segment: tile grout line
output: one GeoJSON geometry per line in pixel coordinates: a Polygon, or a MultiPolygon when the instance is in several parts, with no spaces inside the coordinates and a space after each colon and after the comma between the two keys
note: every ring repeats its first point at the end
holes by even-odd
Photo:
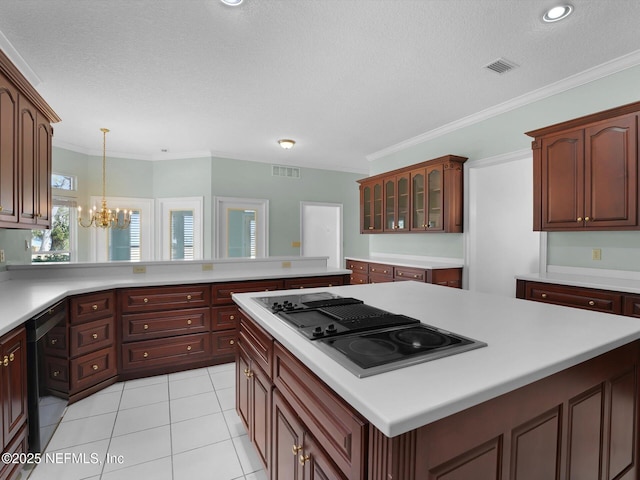
{"type": "Polygon", "coordinates": [[[122,398],[124,394],[124,389],[126,381],[120,392],[120,397],[113,424],[107,447],[103,461],[102,467],[99,476],[101,480],[107,463],[106,460],[108,454],[109,456],[109,451],[115,429],[115,426],[117,422],[118,416],[120,412],[120,407],[122,402],[122,398]]]}

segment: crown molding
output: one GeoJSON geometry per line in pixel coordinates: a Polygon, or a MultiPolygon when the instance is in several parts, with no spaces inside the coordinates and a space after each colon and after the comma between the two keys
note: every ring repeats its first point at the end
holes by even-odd
{"type": "Polygon", "coordinates": [[[477,160],[471,160],[465,163],[465,167],[471,168],[481,168],[504,164],[525,159],[530,159],[532,156],[532,149],[527,148],[493,156],[477,160]]]}
{"type": "Polygon", "coordinates": [[[529,104],[571,89],[594,81],[635,66],[640,65],[640,50],[635,51],[541,88],[481,111],[406,140],[373,153],[366,156],[367,160],[371,161],[376,160],[405,149],[434,139],[529,104]]]}
{"type": "Polygon", "coordinates": [[[0,33],[0,48],[11,61],[35,89],[42,81],[39,77],[26,61],[13,46],[1,30],[0,33]]]}

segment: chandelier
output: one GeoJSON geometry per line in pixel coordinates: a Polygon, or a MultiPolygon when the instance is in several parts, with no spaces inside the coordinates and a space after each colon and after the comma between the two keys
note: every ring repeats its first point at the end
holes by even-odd
{"type": "Polygon", "coordinates": [[[99,209],[95,206],[89,209],[89,217],[87,223],[83,222],[82,211],[82,207],[78,205],[78,222],[81,227],[87,228],[92,226],[105,229],[109,228],[120,229],[125,229],[129,227],[131,220],[131,210],[121,210],[118,208],[112,210],[107,207],[106,196],[106,134],[110,131],[105,128],[101,128],[103,135],[102,177],[102,195],[101,208],[99,209]]]}

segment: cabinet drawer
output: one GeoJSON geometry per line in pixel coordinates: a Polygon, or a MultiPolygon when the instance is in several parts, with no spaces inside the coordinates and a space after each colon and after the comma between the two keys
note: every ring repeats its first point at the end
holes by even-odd
{"type": "Polygon", "coordinates": [[[350,270],[355,274],[357,274],[355,273],[367,275],[369,270],[368,269],[368,263],[364,262],[356,261],[347,259],[346,264],[346,268],[350,270]]]}
{"type": "Polygon", "coordinates": [[[368,266],[368,271],[369,275],[384,276],[391,278],[393,278],[394,273],[394,269],[392,265],[378,264],[370,263],[368,266]]]}
{"type": "Polygon", "coordinates": [[[369,278],[367,274],[364,274],[352,273],[350,277],[350,283],[351,285],[362,284],[366,284],[369,282],[369,278]]]}
{"type": "Polygon", "coordinates": [[[188,334],[207,332],[210,330],[210,308],[193,308],[195,309],[173,310],[162,312],[131,314],[122,315],[122,338],[123,342],[142,340],[188,334]]]}
{"type": "Polygon", "coordinates": [[[363,478],[363,468],[364,463],[363,452],[366,447],[366,436],[367,422],[354,411],[329,388],[278,343],[274,344],[274,383],[278,391],[292,407],[314,438],[318,440],[328,455],[344,473],[347,478],[354,479],[363,478]]]}
{"type": "Polygon", "coordinates": [[[385,275],[369,274],[368,279],[368,283],[374,284],[375,283],[385,283],[392,282],[394,281],[393,277],[392,277],[385,275]]]}
{"type": "Polygon", "coordinates": [[[115,345],[92,353],[79,357],[70,361],[70,393],[72,394],[81,391],[116,375],[117,371],[115,345]]]}
{"type": "Polygon", "coordinates": [[[65,358],[68,357],[67,327],[66,324],[56,326],[47,333],[44,338],[44,351],[46,356],[56,356],[65,358]]]}
{"type": "Polygon", "coordinates": [[[70,305],[70,324],[83,322],[114,315],[115,311],[115,293],[112,291],[95,294],[79,296],[71,298],[70,305]]]}
{"type": "Polygon", "coordinates": [[[627,316],[636,317],[640,318],[640,296],[630,295],[624,295],[624,315],[627,316]]]}
{"type": "Polygon", "coordinates": [[[208,285],[194,285],[190,286],[173,286],[154,288],[147,288],[131,289],[125,290],[120,293],[120,303],[122,312],[140,312],[160,310],[199,307],[208,307],[210,303],[209,289],[208,285]]]}
{"type": "Polygon", "coordinates": [[[273,345],[274,343],[273,338],[264,330],[244,314],[244,312],[240,311],[239,341],[249,354],[253,360],[257,363],[270,378],[272,378],[273,345]]]}
{"type": "Polygon", "coordinates": [[[283,280],[270,280],[266,281],[259,281],[237,282],[212,285],[212,304],[217,305],[228,305],[233,304],[232,295],[233,293],[240,293],[266,291],[271,291],[281,289],[283,288],[283,280]]]}
{"type": "Polygon", "coordinates": [[[75,357],[96,350],[110,346],[114,343],[114,320],[113,316],[78,325],[74,325],[70,327],[70,356],[75,357]]]}
{"type": "Polygon", "coordinates": [[[239,310],[237,306],[233,305],[232,306],[220,307],[212,307],[211,311],[212,323],[212,330],[216,331],[221,330],[237,329],[239,316],[239,310]]]}
{"type": "Polygon", "coordinates": [[[396,280],[412,280],[420,282],[425,282],[426,278],[426,273],[424,269],[420,269],[407,267],[402,267],[399,266],[395,267],[394,278],[396,280]]]}
{"type": "Polygon", "coordinates": [[[122,370],[128,370],[139,369],[193,362],[210,357],[210,333],[202,333],[204,334],[184,335],[177,338],[149,340],[122,345],[122,370]]]}
{"type": "Polygon", "coordinates": [[[427,281],[429,283],[456,288],[461,288],[462,280],[462,268],[453,268],[451,269],[438,269],[428,270],[427,281]]]}
{"type": "Polygon", "coordinates": [[[68,360],[56,357],[45,356],[44,362],[45,372],[45,383],[48,388],[59,392],[68,393],[69,389],[69,364],[68,360]]]}
{"type": "Polygon", "coordinates": [[[548,303],[616,314],[622,314],[622,295],[617,293],[578,287],[566,286],[532,282],[526,284],[525,299],[548,303]]]}
{"type": "Polygon", "coordinates": [[[231,355],[231,356],[235,355],[238,335],[237,330],[233,330],[231,331],[226,331],[214,332],[211,334],[212,344],[212,352],[214,357],[220,356],[231,355]]]}
{"type": "Polygon", "coordinates": [[[327,276],[325,277],[311,277],[307,278],[285,279],[284,282],[284,289],[299,289],[303,288],[326,287],[336,286],[345,284],[343,276],[327,276]]]}

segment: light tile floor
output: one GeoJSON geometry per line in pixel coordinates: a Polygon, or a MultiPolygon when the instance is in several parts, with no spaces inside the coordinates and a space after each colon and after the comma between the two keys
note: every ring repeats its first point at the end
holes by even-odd
{"type": "Polygon", "coordinates": [[[53,455],[42,457],[53,461],[42,462],[31,471],[25,470],[22,477],[31,480],[131,480],[143,479],[166,480],[266,480],[267,476],[259,459],[248,439],[245,429],[235,411],[235,363],[117,383],[68,407],[45,452],[53,455]]]}

